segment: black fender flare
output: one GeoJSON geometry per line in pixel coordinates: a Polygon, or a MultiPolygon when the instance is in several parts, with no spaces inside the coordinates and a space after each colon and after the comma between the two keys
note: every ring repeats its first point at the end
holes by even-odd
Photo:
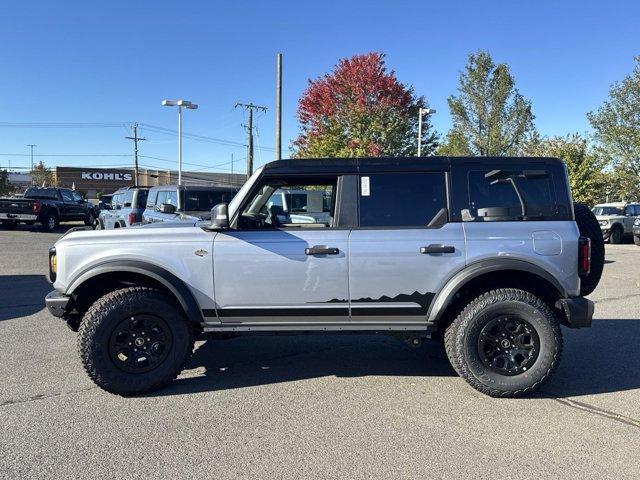
{"type": "Polygon", "coordinates": [[[74,277],[70,282],[65,294],[69,296],[81,285],[91,278],[102,274],[114,272],[126,272],[139,274],[147,276],[160,283],[173,293],[189,319],[194,322],[200,323],[204,323],[201,311],[195,298],[185,283],[175,275],[162,267],[148,262],[133,260],[113,260],[97,264],[86,269],[74,277]]]}
{"type": "Polygon", "coordinates": [[[427,321],[431,323],[437,323],[441,316],[457,292],[466,284],[470,281],[479,276],[487,273],[505,270],[515,270],[537,275],[547,281],[554,286],[561,298],[568,298],[567,292],[557,279],[550,273],[541,267],[528,261],[512,258],[492,258],[478,261],[468,265],[451,276],[437,294],[434,299],[427,314],[427,321]]]}

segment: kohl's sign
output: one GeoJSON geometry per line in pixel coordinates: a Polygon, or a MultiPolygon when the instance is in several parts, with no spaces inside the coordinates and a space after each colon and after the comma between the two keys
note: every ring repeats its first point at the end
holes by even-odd
{"type": "Polygon", "coordinates": [[[133,177],[131,173],[116,173],[94,172],[82,172],[80,177],[84,180],[92,180],[131,181],[133,177]]]}

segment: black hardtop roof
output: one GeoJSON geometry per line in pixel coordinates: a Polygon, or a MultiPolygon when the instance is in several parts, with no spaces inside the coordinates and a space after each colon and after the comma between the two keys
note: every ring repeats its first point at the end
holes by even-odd
{"type": "Polygon", "coordinates": [[[560,159],[548,157],[457,157],[432,156],[428,157],[386,157],[364,158],[330,158],[277,160],[264,165],[264,174],[325,173],[369,173],[379,171],[435,171],[450,170],[453,165],[490,165],[494,168],[496,164],[532,166],[539,166],[545,164],[555,164],[562,163],[560,159]]]}

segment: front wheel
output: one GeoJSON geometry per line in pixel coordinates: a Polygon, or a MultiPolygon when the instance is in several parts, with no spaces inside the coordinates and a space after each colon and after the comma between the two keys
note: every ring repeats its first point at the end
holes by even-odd
{"type": "Polygon", "coordinates": [[[616,226],[611,229],[609,240],[610,244],[618,244],[622,243],[623,235],[623,231],[621,227],[616,226]]]}
{"type": "Polygon", "coordinates": [[[86,226],[94,226],[96,222],[96,217],[94,212],[90,210],[86,217],[84,222],[86,226]]]}
{"type": "Polygon", "coordinates": [[[108,392],[125,396],[139,394],[160,388],[173,380],[181,371],[191,357],[194,344],[193,329],[177,306],[157,290],[144,287],[130,287],[108,293],[95,302],[83,317],[79,330],[78,347],[84,368],[94,383],[108,392]]]}
{"type": "Polygon", "coordinates": [[[559,323],[548,305],[529,292],[516,289],[498,289],[486,293],[471,301],[445,332],[445,345],[448,357],[456,372],[475,389],[485,394],[496,397],[516,397],[530,393],[542,385],[551,375],[558,364],[562,349],[562,337],[559,323]]]}

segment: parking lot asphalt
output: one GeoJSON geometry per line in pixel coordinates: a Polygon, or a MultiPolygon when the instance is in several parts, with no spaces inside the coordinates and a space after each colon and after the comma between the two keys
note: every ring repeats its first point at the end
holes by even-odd
{"type": "Polygon", "coordinates": [[[640,247],[630,244],[607,246],[604,279],[591,297],[596,303],[596,319],[591,329],[564,330],[565,348],[560,367],[550,382],[534,397],[516,400],[494,399],[480,395],[454,374],[439,344],[427,343],[415,350],[387,335],[248,337],[199,343],[190,367],[169,387],[146,397],[123,398],[105,393],[93,385],[84,373],[77,355],[75,334],[45,310],[43,297],[51,288],[47,281],[47,248],[64,232],[42,233],[21,228],[15,231],[0,230],[0,478],[412,478],[640,478],[640,247]]]}

